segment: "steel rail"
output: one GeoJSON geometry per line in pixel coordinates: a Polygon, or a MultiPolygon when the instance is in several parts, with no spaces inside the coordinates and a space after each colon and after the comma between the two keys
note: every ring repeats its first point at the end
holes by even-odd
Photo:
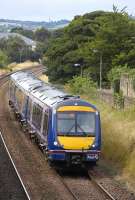
{"type": "Polygon", "coordinates": [[[105,195],[108,200],[116,200],[103,186],[99,183],[96,181],[94,177],[90,171],[88,171],[88,175],[93,184],[95,185],[97,189],[105,195]]]}
{"type": "Polygon", "coordinates": [[[28,193],[24,184],[18,171],[13,160],[11,155],[8,149],[4,139],[1,132],[0,131],[0,136],[1,138],[7,153],[12,164],[16,173],[19,180],[25,193],[28,200],[32,200],[31,199],[28,193]]]}
{"type": "Polygon", "coordinates": [[[53,171],[55,172],[57,176],[63,184],[64,186],[67,190],[72,196],[75,200],[79,200],[79,199],[72,191],[62,177],[59,172],[53,171]]]}

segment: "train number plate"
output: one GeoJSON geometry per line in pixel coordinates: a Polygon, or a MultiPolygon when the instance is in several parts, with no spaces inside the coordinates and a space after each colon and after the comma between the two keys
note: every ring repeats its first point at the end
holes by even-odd
{"type": "Polygon", "coordinates": [[[93,154],[88,154],[87,157],[87,159],[97,159],[97,155],[93,154]]]}

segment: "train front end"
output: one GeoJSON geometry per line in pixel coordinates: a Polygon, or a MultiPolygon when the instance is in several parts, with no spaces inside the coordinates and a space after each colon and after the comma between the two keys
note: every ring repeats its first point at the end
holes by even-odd
{"type": "Polygon", "coordinates": [[[51,160],[59,161],[63,161],[70,165],[72,164],[95,163],[99,158],[100,151],[101,147],[101,137],[100,122],[100,118],[99,113],[95,107],[88,103],[80,100],[81,101],[75,101],[67,102],[57,108],[56,111],[55,115],[53,117],[54,126],[53,129],[53,133],[54,133],[52,138],[53,142],[52,147],[49,151],[49,156],[51,160]]]}

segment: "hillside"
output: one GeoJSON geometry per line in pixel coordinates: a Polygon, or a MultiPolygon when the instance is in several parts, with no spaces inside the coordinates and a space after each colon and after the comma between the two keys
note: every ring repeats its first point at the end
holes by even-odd
{"type": "Polygon", "coordinates": [[[66,20],[52,21],[48,22],[42,21],[43,22],[28,21],[12,20],[4,19],[0,19],[0,32],[10,32],[11,29],[17,27],[21,27],[25,29],[32,30],[34,30],[40,27],[43,27],[49,29],[56,29],[60,27],[63,27],[69,24],[70,21],[66,20]]]}

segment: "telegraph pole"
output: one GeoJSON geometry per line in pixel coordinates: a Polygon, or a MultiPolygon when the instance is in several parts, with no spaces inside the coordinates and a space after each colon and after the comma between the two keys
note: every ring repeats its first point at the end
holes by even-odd
{"type": "Polygon", "coordinates": [[[102,89],[102,68],[103,60],[103,56],[101,52],[100,55],[100,92],[102,89]]]}

